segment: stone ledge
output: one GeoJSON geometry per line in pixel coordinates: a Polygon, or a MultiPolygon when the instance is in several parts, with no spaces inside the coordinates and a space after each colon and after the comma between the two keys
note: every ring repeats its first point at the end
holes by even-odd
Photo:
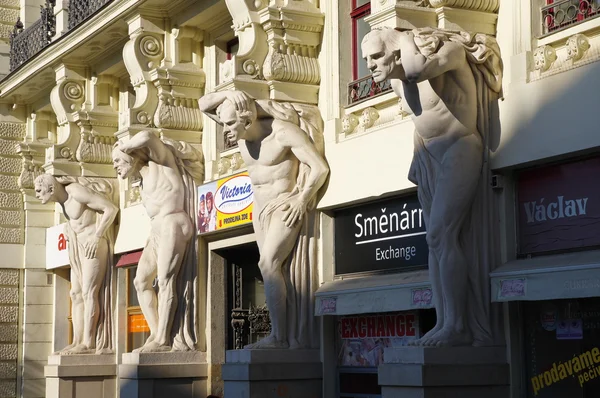
{"type": "Polygon", "coordinates": [[[302,380],[321,379],[323,374],[322,363],[272,363],[254,364],[232,363],[227,363],[222,366],[222,379],[225,381],[263,381],[286,380],[302,380]]]}
{"type": "Polygon", "coordinates": [[[275,363],[320,363],[320,351],[317,349],[300,349],[296,350],[282,349],[246,349],[242,350],[230,350],[226,351],[226,363],[268,364],[275,363]]]}
{"type": "Polygon", "coordinates": [[[416,364],[439,365],[495,364],[495,365],[507,363],[506,347],[441,347],[437,348],[431,347],[416,347],[406,346],[408,347],[386,348],[384,352],[385,364],[416,364]]]}
{"type": "Polygon", "coordinates": [[[121,379],[164,379],[187,378],[191,379],[206,378],[208,375],[208,363],[191,363],[170,364],[154,364],[146,365],[124,364],[119,365],[118,374],[121,379]]]}
{"type": "Polygon", "coordinates": [[[206,362],[206,353],[198,351],[183,351],[181,352],[135,353],[126,353],[122,355],[122,364],[133,365],[150,365],[171,364],[194,363],[202,364],[206,362]]]}
{"type": "Polygon", "coordinates": [[[408,398],[490,398],[506,398],[510,396],[509,386],[485,386],[483,387],[456,387],[452,388],[442,387],[434,387],[426,389],[411,387],[382,387],[382,398],[393,398],[397,397],[408,398]]]}
{"type": "Polygon", "coordinates": [[[95,365],[87,364],[85,365],[48,365],[44,367],[44,374],[46,378],[66,378],[89,377],[115,378],[117,374],[117,364],[109,365],[95,365]]]}
{"type": "Polygon", "coordinates": [[[81,355],[52,355],[48,356],[48,365],[65,366],[71,366],[76,365],[80,366],[97,365],[116,365],[116,358],[115,354],[100,355],[92,354],[85,354],[81,355]]]}
{"type": "Polygon", "coordinates": [[[379,366],[378,371],[378,378],[380,386],[417,387],[465,386],[499,386],[508,385],[509,381],[509,364],[500,364],[492,365],[488,364],[466,365],[449,364],[441,365],[403,364],[384,364],[379,366]]]}

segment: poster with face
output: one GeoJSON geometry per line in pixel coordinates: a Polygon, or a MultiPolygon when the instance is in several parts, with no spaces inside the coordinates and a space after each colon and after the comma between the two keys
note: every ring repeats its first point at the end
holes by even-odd
{"type": "Polygon", "coordinates": [[[198,207],[197,224],[199,233],[212,232],[216,230],[216,223],[217,211],[214,204],[214,200],[217,182],[218,181],[214,181],[203,185],[198,188],[198,207]]]}

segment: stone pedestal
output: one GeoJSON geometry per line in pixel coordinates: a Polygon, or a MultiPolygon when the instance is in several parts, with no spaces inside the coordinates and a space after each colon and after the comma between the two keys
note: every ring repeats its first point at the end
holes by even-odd
{"type": "Polygon", "coordinates": [[[385,348],[384,357],[384,364],[379,366],[379,383],[382,387],[382,398],[505,398],[509,396],[509,366],[506,359],[506,347],[454,347],[440,348],[418,347],[385,348]]]}
{"type": "Polygon", "coordinates": [[[122,362],[119,366],[119,382],[120,398],[207,398],[207,386],[208,366],[206,362],[206,354],[202,352],[166,352],[164,353],[127,353],[122,355],[122,362]]]}
{"type": "Polygon", "coordinates": [[[222,375],[224,382],[224,396],[234,398],[322,398],[322,364],[320,359],[319,350],[262,350],[232,350],[226,352],[226,362],[222,368],[222,375]]]}
{"type": "Polygon", "coordinates": [[[46,381],[46,398],[116,398],[117,394],[116,385],[117,368],[115,355],[91,355],[72,355],[68,356],[52,355],[48,357],[48,364],[44,370],[46,381]]]}

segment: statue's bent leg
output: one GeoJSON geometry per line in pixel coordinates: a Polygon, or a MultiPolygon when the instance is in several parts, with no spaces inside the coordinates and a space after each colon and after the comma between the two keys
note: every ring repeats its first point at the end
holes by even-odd
{"type": "MultiPolygon", "coordinates": [[[[426,342],[439,331],[444,327],[444,297],[442,293],[442,287],[440,277],[439,261],[437,252],[433,250],[429,250],[428,259],[429,278],[432,286],[433,297],[432,298],[436,312],[436,325],[421,338],[411,343],[411,345],[425,345],[426,342]]],[[[430,206],[423,206],[423,214],[425,222],[425,225],[429,225],[429,220],[430,206]]]]}
{"type": "Polygon", "coordinates": [[[469,263],[460,244],[460,234],[476,193],[481,174],[482,160],[481,143],[478,136],[471,135],[460,139],[448,149],[443,159],[436,183],[435,192],[431,208],[428,238],[429,248],[437,254],[443,304],[444,327],[422,344],[427,345],[460,345],[471,344],[472,338],[466,322],[467,315],[468,267],[479,265],[469,263]]]}
{"type": "Polygon", "coordinates": [[[158,325],[155,338],[151,346],[145,347],[143,351],[164,351],[171,348],[170,333],[178,303],[176,284],[177,278],[189,241],[193,234],[193,227],[188,215],[184,213],[166,215],[162,220],[160,243],[157,249],[157,267],[159,291],[158,296],[158,325]]]}
{"type": "Polygon", "coordinates": [[[100,312],[99,299],[98,301],[99,292],[105,277],[107,267],[108,247],[107,243],[105,239],[100,239],[98,245],[95,259],[82,259],[82,293],[84,305],[84,316],[83,323],[84,327],[83,334],[83,344],[89,349],[95,348],[96,341],[97,327],[100,312]]]}
{"type": "Polygon", "coordinates": [[[264,282],[265,294],[272,328],[270,336],[254,344],[247,346],[247,348],[284,348],[296,342],[288,342],[287,329],[287,291],[285,279],[290,277],[283,275],[282,266],[290,254],[298,238],[301,222],[297,222],[292,228],[286,226],[282,219],[284,212],[276,209],[270,217],[267,229],[262,232],[262,247],[260,247],[260,255],[259,266],[264,282]]]}
{"type": "Polygon", "coordinates": [[[81,344],[83,340],[83,319],[84,313],[81,283],[79,274],[71,270],[70,278],[71,286],[70,292],[71,304],[71,312],[73,332],[73,338],[72,343],[58,352],[60,354],[65,354],[75,347],[81,344]]]}
{"type": "MultiPolygon", "coordinates": [[[[158,324],[157,299],[156,294],[153,288],[153,282],[156,275],[156,242],[159,238],[153,234],[157,232],[152,230],[149,238],[138,263],[134,285],[142,312],[150,329],[150,335],[145,344],[147,344],[154,340],[158,324]]],[[[141,351],[140,347],[133,352],[141,351]]]]}

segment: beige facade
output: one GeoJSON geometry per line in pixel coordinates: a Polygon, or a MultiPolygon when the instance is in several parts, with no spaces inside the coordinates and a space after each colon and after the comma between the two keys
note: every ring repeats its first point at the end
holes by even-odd
{"type": "MultiPolygon", "coordinates": [[[[339,397],[339,360],[335,345],[339,316],[430,310],[432,304],[416,305],[410,292],[430,286],[426,268],[384,274],[371,272],[342,275],[336,272],[335,217],[341,209],[382,199],[415,195],[416,189],[407,177],[412,158],[414,125],[393,91],[353,93],[351,84],[361,79],[352,69],[360,55],[352,15],[358,15],[372,28],[383,26],[410,28],[430,26],[495,34],[502,51],[504,96],[491,120],[497,141],[490,162],[495,176],[502,265],[491,277],[492,288],[502,280],[536,274],[547,275],[548,282],[599,278],[597,249],[530,257],[518,252],[517,180],[521,170],[556,162],[579,159],[597,153],[600,143],[595,110],[600,90],[600,20],[598,11],[545,26],[550,14],[555,22],[559,11],[547,9],[545,0],[436,0],[416,1],[382,0],[363,1],[305,0],[124,0],[100,1],[87,15],[62,1],[42,5],[55,17],[53,30],[41,25],[39,1],[0,0],[0,97],[0,359],[0,397],[46,397],[44,370],[48,355],[69,343],[69,267],[55,262],[58,251],[48,250],[46,229],[65,223],[60,206],[43,205],[35,198],[33,180],[40,174],[114,179],[119,188],[118,232],[115,245],[116,258],[142,250],[148,236],[150,222],[141,203],[139,181],[117,181],[110,155],[116,139],[126,140],[144,128],[191,144],[204,153],[206,183],[245,171],[237,148],[227,146],[219,126],[199,111],[197,101],[204,93],[233,89],[246,91],[255,98],[318,104],[324,124],[325,151],[331,174],[317,208],[322,211],[319,246],[320,282],[315,305],[337,299],[337,310],[322,317],[323,397],[339,397]],[[35,53],[23,57],[9,38],[18,17],[25,29],[12,40],[31,34],[18,48],[34,46],[33,28],[48,40],[35,53]],[[570,266],[585,267],[585,276],[571,274],[570,266]]],[[[229,260],[227,250],[256,242],[250,225],[199,236],[200,351],[206,352],[208,384],[200,396],[223,396],[222,366],[231,336],[229,260]]],[[[600,296],[592,283],[589,288],[568,289],[550,294],[503,300],[504,333],[510,370],[511,398],[530,395],[523,354],[521,302],[600,296]]],[[[134,268],[122,267],[116,273],[116,365],[131,347],[130,278],[134,268]]],[[[575,0],[553,1],[568,8],[575,0]]]]}

